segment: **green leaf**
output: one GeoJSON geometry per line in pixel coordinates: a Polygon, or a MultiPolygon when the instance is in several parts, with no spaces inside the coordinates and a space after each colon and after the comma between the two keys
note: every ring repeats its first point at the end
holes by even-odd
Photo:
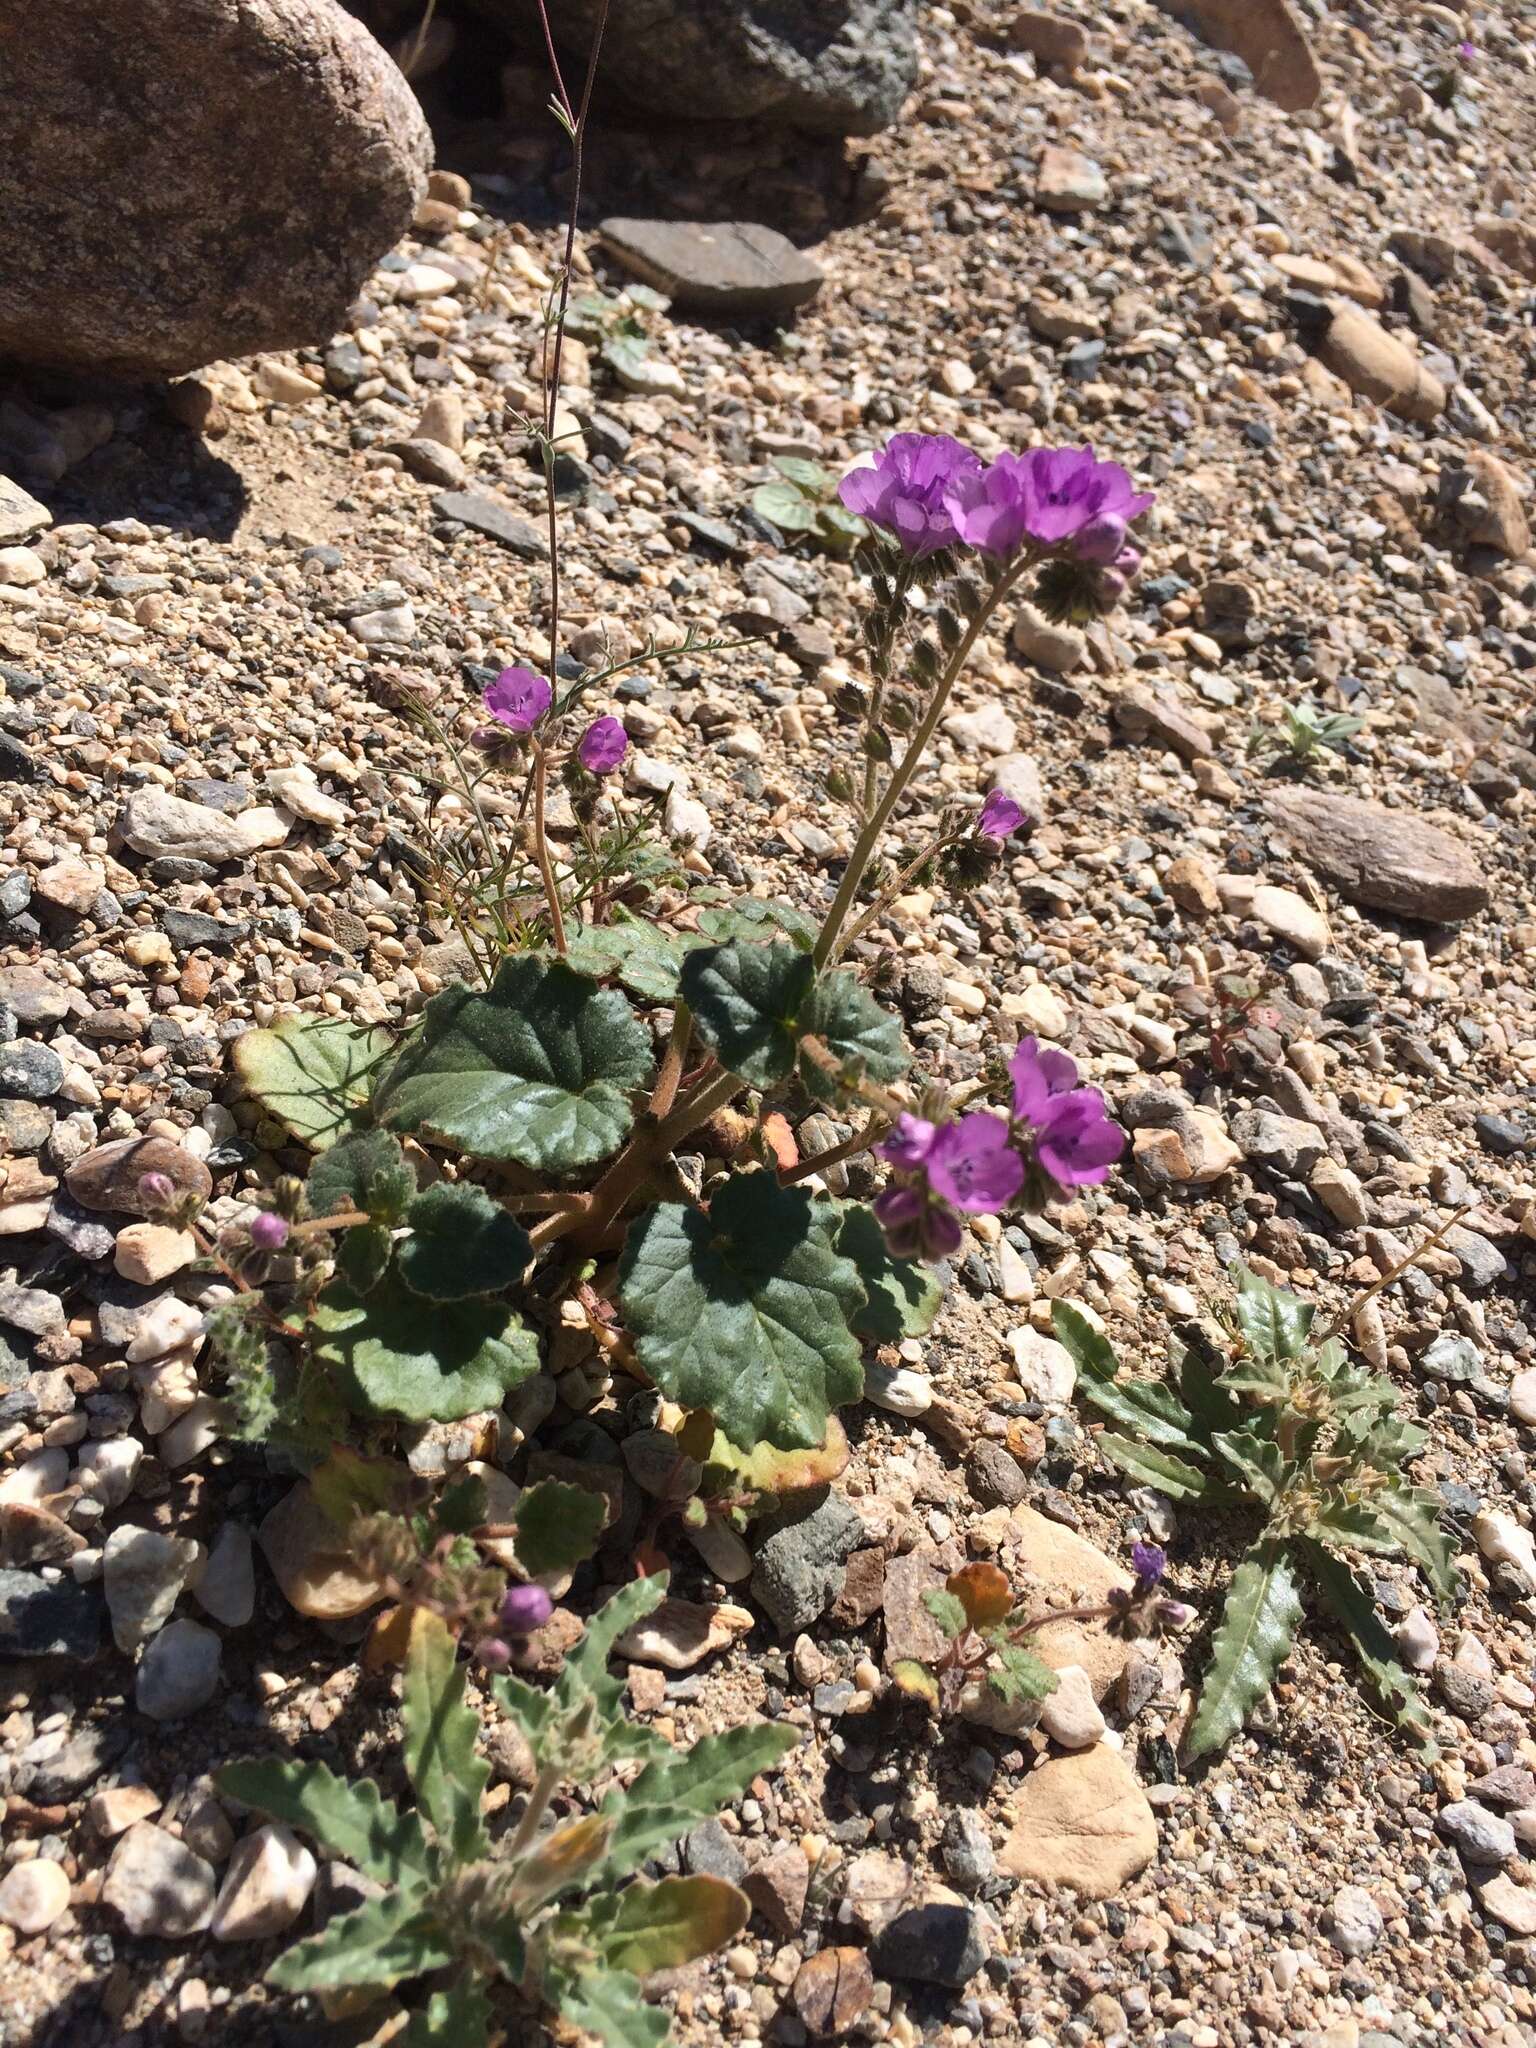
{"type": "Polygon", "coordinates": [[[815,523],[815,533],[827,548],[846,555],[863,538],[868,530],[865,521],[839,504],[827,504],[819,508],[815,523]]]}
{"type": "Polygon", "coordinates": [[[538,1371],[538,1338],[505,1303],[474,1301],[432,1305],[390,1278],[362,1299],[333,1281],[314,1303],[315,1356],[335,1368],[352,1411],[366,1415],[394,1415],[410,1421],[450,1421],[482,1409],[498,1408],[507,1393],[538,1371]]]}
{"type": "Polygon", "coordinates": [[[389,1058],[394,1040],[382,1027],[359,1027],[339,1018],[306,1016],[287,1019],[270,1028],[245,1032],[233,1042],[232,1061],[245,1091],[292,1134],[318,1152],[326,1149],[358,1123],[375,1079],[389,1058]]]}
{"type": "Polygon", "coordinates": [[[517,1560],[531,1578],[568,1573],[594,1553],[607,1513],[606,1497],[592,1489],[547,1479],[524,1490],[513,1511],[517,1560]]]}
{"type": "Polygon", "coordinates": [[[611,925],[580,927],[568,937],[567,962],[573,969],[597,979],[614,979],[640,998],[668,1005],[676,999],[680,973],[689,954],[708,944],[708,939],[696,933],[682,932],[644,920],[619,914],[611,925]]]}
{"type": "Polygon", "coordinates": [[[378,1225],[398,1225],[416,1189],[416,1179],[397,1140],[384,1130],[370,1129],[347,1133],[318,1158],[307,1176],[306,1192],[312,1216],[329,1216],[342,1209],[366,1212],[378,1225]]]}
{"type": "Polygon", "coordinates": [[[1277,1542],[1261,1539],[1248,1550],[1232,1578],[1188,1740],[1188,1754],[1191,1760],[1225,1747],[1270,1688],[1289,1651],[1302,1614],[1291,1559],[1277,1542]]]}
{"type": "Polygon", "coordinates": [[[595,1969],[570,1978],[562,1973],[551,1973],[550,1992],[563,2020],[594,2035],[604,2048],[662,2048],[671,2036],[667,2014],[645,2003],[638,1979],[617,1970],[595,1969]]]}
{"type": "Polygon", "coordinates": [[[1097,1446],[1115,1465],[1138,1483],[1155,1487],[1173,1499],[1198,1498],[1206,1491],[1208,1483],[1206,1474],[1171,1452],[1112,1432],[1101,1432],[1094,1439],[1097,1446]]]}
{"type": "Polygon", "coordinates": [[[537,1758],[542,1758],[541,1741],[557,1717],[558,1703],[552,1693],[540,1690],[515,1677],[503,1674],[492,1680],[491,1691],[502,1711],[527,1742],[537,1758]]]}
{"type": "Polygon", "coordinates": [[[965,1632],[970,1625],[969,1617],[962,1601],[954,1594],[942,1588],[930,1588],[921,1595],[922,1605],[936,1622],[945,1636],[952,1640],[965,1632]]]}
{"type": "Polygon", "coordinates": [[[354,1295],[366,1295],[378,1286],[387,1270],[395,1248],[391,1231],[383,1225],[370,1224],[349,1229],[341,1234],[335,1248],[336,1275],[354,1295]]]}
{"type": "Polygon", "coordinates": [[[822,465],[809,458],[783,455],[772,456],[773,467],[800,491],[819,497],[829,496],[834,489],[834,479],[822,465]]]}
{"type": "Polygon", "coordinates": [[[1318,1517],[1312,1526],[1324,1541],[1335,1535],[1340,1546],[1370,1552],[1405,1555],[1421,1568],[1441,1608],[1453,1607],[1460,1587],[1452,1550],[1439,1518],[1441,1504],[1438,1495],[1425,1489],[1387,1484],[1347,1510],[1340,1505],[1318,1517]]]}
{"type": "MultiPolygon", "coordinates": [[[[899,1020],[871,997],[851,972],[835,971],[817,976],[800,1013],[799,1032],[824,1042],[846,1074],[886,1085],[898,1080],[911,1066],[899,1020]]],[[[801,1080],[812,1095],[828,1101],[838,1098],[841,1082],[803,1052],[799,1064],[801,1080]]]]}
{"type": "MultiPolygon", "coordinates": [[[[592,1771],[623,1758],[652,1757],[662,1753],[664,1740],[651,1730],[629,1720],[623,1710],[624,1683],[608,1674],[608,1661],[616,1641],[630,1627],[656,1609],[665,1596],[669,1575],[662,1573],[624,1585],[590,1619],[581,1640],[567,1656],[554,1686],[549,1715],[529,1737],[537,1759],[544,1760],[543,1742],[574,1716],[589,1724],[600,1753],[592,1771]]],[[[504,1704],[521,1707],[521,1702],[504,1699],[504,1704]]]]}
{"type": "Polygon", "coordinates": [[[996,1649],[996,1664],[987,1673],[987,1685],[1007,1704],[1016,1705],[1026,1701],[1041,1701],[1048,1697],[1059,1687],[1058,1674],[1039,1657],[1021,1645],[1006,1644],[996,1649]]]}
{"type": "Polygon", "coordinates": [[[312,1836],[325,1850],[381,1884],[408,1887],[413,1881],[424,1882],[432,1872],[427,1841],[417,1815],[385,1804],[374,1779],[343,1780],[321,1763],[255,1759],[225,1765],[216,1777],[220,1790],[239,1802],[312,1836]]]}
{"type": "Polygon", "coordinates": [[[760,484],[753,492],[751,500],[753,511],[761,518],[788,533],[808,532],[815,526],[818,507],[787,480],[760,484]]]}
{"type": "Polygon", "coordinates": [[[1108,1340],[1071,1304],[1057,1300],[1052,1307],[1053,1332],[1075,1362],[1084,1396],[1113,1420],[1149,1443],[1198,1458],[1207,1454],[1207,1447],[1197,1439],[1195,1418],[1170,1386],[1153,1380],[1118,1381],[1118,1360],[1108,1340]]]}
{"type": "Polygon", "coordinates": [[[267,1974],[269,1983],[291,1992],[354,1989],[387,1990],[400,1981],[444,1966],[454,1960],[454,1950],[438,1917],[415,1893],[387,1892],[328,1922],[323,1931],[280,1953],[267,1974]]]}
{"type": "Polygon", "coordinates": [[[1236,1319],[1254,1355],[1262,1359],[1293,1359],[1303,1352],[1316,1311],[1316,1306],[1274,1286],[1238,1262],[1229,1271],[1237,1291],[1234,1306],[1236,1319]]]}
{"type": "Polygon", "coordinates": [[[842,1219],[836,1237],[837,1254],[853,1263],[868,1295],[866,1306],[854,1318],[852,1327],[860,1335],[878,1343],[896,1343],[905,1338],[927,1335],[944,1301],[944,1286],[931,1267],[891,1256],[873,1212],[863,1204],[849,1202],[835,1205],[842,1219]]]}
{"type": "Polygon", "coordinates": [[[788,1079],[796,1061],[800,1028],[797,1021],[816,976],[811,958],[787,944],[754,945],[738,941],[693,953],[685,963],[679,981],[680,993],[692,1010],[699,1035],[726,1068],[760,1090],[788,1079]]]}
{"type": "Polygon", "coordinates": [[[451,988],[428,1002],[422,1029],[381,1082],[373,1105],[380,1120],[397,1130],[414,1131],[492,1161],[513,1161],[539,1171],[569,1170],[596,1163],[615,1151],[633,1124],[631,1097],[651,1076],[650,1039],[621,994],[542,956],[520,955],[505,959],[489,992],[451,988]]]}
{"type": "Polygon", "coordinates": [[[811,952],[819,932],[819,921],[795,906],[777,900],[748,896],[729,905],[703,910],[698,918],[699,932],[718,945],[739,939],[764,941],[778,933],[802,951],[811,952]]]}
{"type": "Polygon", "coordinates": [[[1325,1605],[1349,1637],[1376,1699],[1397,1728],[1417,1741],[1430,1758],[1439,1753],[1430,1733],[1431,1721],[1415,1679],[1398,1660],[1393,1640],[1379,1616],[1372,1597],[1353,1572],[1319,1543],[1304,1539],[1301,1550],[1322,1593],[1325,1605]]]}
{"type": "Polygon", "coordinates": [[[648,1762],[625,1791],[610,1793],[601,1810],[615,1818],[614,1833],[601,1869],[607,1879],[626,1877],[658,1850],[669,1845],[699,1821],[711,1817],[740,1797],[755,1777],[770,1769],[799,1744],[798,1731],[768,1722],[738,1727],[699,1740],[689,1748],[648,1762]]]}
{"type": "Polygon", "coordinates": [[[486,1522],[489,1496],[484,1481],[477,1477],[466,1477],[448,1486],[432,1508],[431,1521],[435,1532],[467,1536],[486,1522]]]}
{"type": "Polygon", "coordinates": [[[1278,1500],[1284,1488],[1286,1477],[1286,1461],[1277,1444],[1249,1430],[1216,1433],[1213,1444],[1218,1453],[1238,1475],[1245,1489],[1262,1505],[1271,1506],[1278,1500]]]}
{"type": "Polygon", "coordinates": [[[822,1445],[810,1450],[780,1450],[768,1444],[760,1444],[750,1451],[742,1450],[716,1429],[705,1461],[700,1491],[706,1497],[730,1496],[753,1513],[753,1503],[760,1501],[767,1507],[777,1507],[785,1496],[829,1486],[846,1470],[850,1454],[846,1433],[836,1417],[831,1416],[822,1445]]]}
{"type": "Polygon", "coordinates": [[[643,1369],[665,1395],[688,1408],[707,1408],[730,1440],[747,1447],[765,1441],[781,1448],[818,1448],[825,1441],[829,1411],[862,1393],[861,1345],[851,1326],[867,1302],[857,1268],[834,1250],[835,1221],[801,1189],[779,1187],[770,1174],[736,1174],[715,1193],[707,1215],[681,1203],[658,1206],[631,1226],[620,1263],[620,1300],[643,1369]]]}
{"type": "Polygon", "coordinates": [[[466,1669],[458,1660],[455,1640],[440,1615],[419,1607],[413,1615],[403,1681],[402,1708],[404,1762],[421,1812],[457,1862],[472,1862],[488,1854],[489,1843],[480,1815],[482,1794],[489,1780],[490,1766],[477,1752],[478,1716],[464,1704],[466,1669]]]}
{"type": "Polygon", "coordinates": [[[438,1183],[415,1196],[406,1214],[412,1235],[399,1247],[398,1264],[401,1277],[413,1292],[440,1303],[493,1293],[515,1284],[533,1255],[525,1229],[481,1188],[468,1182],[438,1183]]]}
{"type": "Polygon", "coordinates": [[[467,1964],[449,1990],[433,1992],[426,2007],[414,2014],[400,2039],[401,2048],[485,2048],[489,2033],[491,2010],[489,2000],[467,1964]]]}
{"type": "Polygon", "coordinates": [[[750,1915],[749,1901],[737,1887],[718,1877],[699,1875],[631,1885],[613,1901],[613,1910],[593,1927],[605,1965],[643,1977],[662,1969],[677,1968],[720,1948],[744,1928],[750,1915]]]}

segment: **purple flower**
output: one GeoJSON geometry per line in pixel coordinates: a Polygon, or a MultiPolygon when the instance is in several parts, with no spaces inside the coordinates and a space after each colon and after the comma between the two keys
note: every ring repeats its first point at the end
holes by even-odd
{"type": "Polygon", "coordinates": [[[1163,1599],[1158,1602],[1156,1608],[1156,1618],[1164,1627],[1179,1628],[1186,1626],[1195,1619],[1197,1610],[1191,1604],[1171,1599],[1163,1599]]]}
{"type": "Polygon", "coordinates": [[[1020,1040],[1010,1061],[1009,1071],[1013,1086],[1013,1105],[1015,1118],[1037,1128],[1046,1120],[1053,1100],[1076,1088],[1078,1079],[1077,1065],[1067,1054],[1051,1047],[1042,1047],[1033,1035],[1020,1040]]]}
{"type": "Polygon", "coordinates": [[[876,1148],[878,1156],[901,1169],[914,1170],[922,1166],[932,1148],[938,1127],[930,1121],[904,1112],[899,1116],[892,1132],[876,1148]]]}
{"type": "Polygon", "coordinates": [[[1473,62],[1477,53],[1475,42],[1468,40],[1461,40],[1457,46],[1457,55],[1465,63],[1473,62]]]}
{"type": "Polygon", "coordinates": [[[1026,1168],[1011,1142],[1008,1125],[1000,1118],[985,1111],[972,1113],[941,1129],[927,1155],[925,1169],[931,1188],[954,1208],[965,1213],[994,1213],[1006,1207],[1022,1186],[1026,1168]]]}
{"type": "Polygon", "coordinates": [[[976,829],[978,836],[1002,843],[1025,824],[1026,815],[1022,807],[1002,789],[994,788],[986,798],[976,823],[976,829]]]}
{"type": "Polygon", "coordinates": [[[981,474],[980,458],[955,439],[944,435],[902,434],[893,437],[873,464],[851,469],[839,483],[839,497],[846,508],[894,535],[904,552],[918,558],[955,544],[958,536],[946,495],[960,479],[981,474]]]}
{"type": "Polygon", "coordinates": [[[617,769],[627,753],[629,742],[624,726],[616,716],[605,716],[596,720],[589,726],[578,744],[577,753],[582,767],[594,775],[604,775],[617,769]]]}
{"type": "Polygon", "coordinates": [[[900,1186],[886,1189],[871,1206],[892,1257],[936,1262],[954,1254],[962,1242],[962,1233],[958,1220],[942,1205],[932,1200],[925,1190],[912,1186],[900,1186]]]}
{"type": "Polygon", "coordinates": [[[492,717],[515,732],[528,733],[549,709],[553,694],[550,683],[527,668],[511,667],[502,671],[483,693],[485,707],[492,717]]]}
{"type": "Polygon", "coordinates": [[[1105,514],[1089,522],[1075,536],[1073,550],[1079,560],[1106,567],[1117,564],[1127,545],[1128,528],[1124,519],[1114,514],[1105,514]]]}
{"type": "Polygon", "coordinates": [[[495,1671],[506,1671],[512,1660],[512,1650],[508,1643],[498,1638],[487,1638],[478,1643],[475,1650],[475,1659],[485,1668],[495,1671]]]}
{"type": "Polygon", "coordinates": [[[1137,1541],[1132,1548],[1132,1561],[1137,1578],[1149,1587],[1159,1582],[1165,1573],[1167,1560],[1164,1550],[1160,1546],[1137,1541]]]}
{"type": "Polygon", "coordinates": [[[525,1636],[546,1625],[554,1610],[552,1598],[544,1587],[534,1584],[510,1586],[502,1602],[499,1616],[501,1624],[510,1635],[525,1636]]]}
{"type": "Polygon", "coordinates": [[[1042,1125],[1037,1128],[1035,1150],[1040,1166],[1060,1188],[1101,1184],[1125,1148],[1124,1132],[1107,1117],[1103,1096],[1094,1088],[1075,1088],[1053,1099],[1042,1125]]]}
{"type": "Polygon", "coordinates": [[[290,1225],[286,1219],[274,1211],[260,1211],[252,1218],[247,1228],[252,1244],[259,1250],[270,1252],[278,1251],[285,1245],[290,1233],[290,1225]]]}
{"type": "Polygon", "coordinates": [[[1112,518],[1126,526],[1153,505],[1153,495],[1136,493],[1130,476],[1118,463],[1098,461],[1087,448],[1034,449],[1021,456],[1003,452],[980,476],[961,476],[950,489],[945,502],[961,538],[988,554],[1007,557],[1026,539],[1044,548],[1059,548],[1089,528],[1096,529],[1091,545],[1104,546],[1108,532],[1103,523],[1112,518]]]}

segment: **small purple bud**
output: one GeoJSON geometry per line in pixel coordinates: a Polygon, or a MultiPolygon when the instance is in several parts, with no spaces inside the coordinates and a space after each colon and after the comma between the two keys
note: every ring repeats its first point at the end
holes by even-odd
{"type": "Polygon", "coordinates": [[[1159,1622],[1170,1628],[1183,1628],[1195,1620],[1197,1611],[1191,1604],[1172,1599],[1162,1599],[1157,1603],[1156,1616],[1159,1622]]]}
{"type": "Polygon", "coordinates": [[[1128,582],[1134,579],[1142,567],[1144,558],[1142,550],[1127,543],[1111,565],[1117,574],[1123,577],[1128,582]]]}
{"type": "Polygon", "coordinates": [[[290,1234],[290,1226],[287,1220],[274,1211],[261,1211],[251,1219],[248,1229],[252,1243],[257,1249],[268,1252],[276,1252],[284,1246],[290,1234]]]}
{"type": "Polygon", "coordinates": [[[1104,514],[1084,525],[1071,541],[1072,549],[1081,560],[1105,566],[1114,563],[1126,544],[1128,530],[1125,520],[1113,514],[1104,514]]]}
{"type": "Polygon", "coordinates": [[[170,1176],[160,1171],[149,1171],[140,1176],[137,1185],[137,1191],[140,1198],[146,1205],[154,1207],[162,1206],[174,1200],[177,1190],[170,1176]]]}
{"type": "Polygon", "coordinates": [[[531,1584],[509,1587],[499,1610],[501,1623],[508,1633],[515,1636],[524,1636],[534,1633],[548,1622],[554,1610],[554,1604],[548,1592],[541,1586],[531,1584]]]}
{"type": "Polygon", "coordinates": [[[1101,603],[1112,605],[1122,600],[1128,587],[1128,579],[1116,568],[1103,568],[1098,573],[1098,592],[1101,603]]]}
{"type": "Polygon", "coordinates": [[[504,1671],[511,1663],[513,1654],[509,1644],[498,1638],[488,1638],[480,1642],[475,1649],[475,1660],[483,1666],[494,1671],[504,1671]]]}
{"type": "Polygon", "coordinates": [[[1166,1571],[1166,1554],[1160,1546],[1138,1541],[1132,1546],[1132,1561],[1138,1579],[1148,1586],[1158,1583],[1166,1571]]]}

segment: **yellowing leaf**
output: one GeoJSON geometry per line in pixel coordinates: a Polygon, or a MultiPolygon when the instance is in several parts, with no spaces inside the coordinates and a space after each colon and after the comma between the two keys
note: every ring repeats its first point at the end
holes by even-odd
{"type": "Polygon", "coordinates": [[[965,1567],[948,1578],[945,1589],[962,1604],[970,1627],[979,1631],[996,1626],[1008,1617],[1014,1605],[1012,1589],[1006,1575],[995,1565],[979,1562],[965,1567]]]}

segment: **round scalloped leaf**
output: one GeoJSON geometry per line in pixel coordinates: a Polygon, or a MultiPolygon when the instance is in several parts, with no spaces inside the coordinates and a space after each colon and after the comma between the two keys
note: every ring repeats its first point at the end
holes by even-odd
{"type": "Polygon", "coordinates": [[[613,979],[642,999],[669,1004],[676,1000],[680,972],[689,953],[709,942],[696,933],[681,932],[643,920],[624,918],[609,925],[581,927],[570,936],[567,958],[570,967],[596,978],[613,979]]]}
{"type": "Polygon", "coordinates": [[[313,1314],[316,1357],[334,1370],[347,1404],[360,1414],[399,1417],[411,1421],[450,1421],[479,1410],[498,1408],[505,1395],[539,1370],[536,1335],[504,1304],[475,1300],[442,1305],[421,1299],[392,1276],[362,1299],[335,1281],[318,1297],[313,1314]]]}
{"type": "Polygon", "coordinates": [[[311,1214],[319,1218],[352,1208],[369,1214],[375,1222],[387,1225],[397,1224],[416,1190],[416,1179],[397,1140],[384,1130],[353,1131],[340,1139],[313,1164],[305,1187],[311,1214]]]}
{"type": "Polygon", "coordinates": [[[543,956],[517,956],[504,961],[489,992],[455,988],[431,999],[420,1031],[375,1091],[374,1113],[393,1129],[416,1132],[484,1159],[515,1162],[539,1171],[566,1171],[597,1163],[617,1149],[634,1122],[631,1095],[648,1081],[652,1068],[649,1037],[620,993],[543,956]]]}
{"type": "Polygon", "coordinates": [[[442,1182],[423,1191],[411,1202],[406,1217],[412,1234],[401,1243],[397,1256],[399,1274],[414,1293],[444,1303],[494,1293],[515,1283],[533,1254],[526,1230],[481,1188],[472,1184],[442,1182]]]}
{"type": "Polygon", "coordinates": [[[856,1203],[836,1204],[842,1218],[837,1238],[837,1250],[855,1263],[868,1295],[867,1305],[854,1322],[858,1333],[878,1343],[896,1343],[906,1338],[925,1336],[931,1328],[944,1301],[945,1286],[933,1267],[893,1257],[870,1208],[856,1203]]]}
{"type": "MultiPolygon", "coordinates": [[[[910,1064],[899,1020],[875,1001],[850,972],[824,973],[815,980],[798,1018],[798,1032],[821,1039],[844,1068],[882,1085],[899,1079],[910,1064]]],[[[838,1081],[811,1059],[801,1055],[800,1074],[807,1090],[825,1100],[834,1100],[839,1092],[838,1081]]]]}
{"type": "Polygon", "coordinates": [[[395,1042],[391,1034],[380,1027],[357,1026],[341,1018],[303,1016],[285,1019],[269,1028],[246,1032],[233,1042],[232,1061],[245,1091],[293,1135],[317,1151],[323,1151],[356,1125],[395,1042]]]}
{"type": "Polygon", "coordinates": [[[620,1266],[620,1298],[641,1366],[665,1396],[688,1408],[707,1408],[733,1444],[814,1450],[825,1444],[830,1411],[862,1394],[861,1345],[851,1328],[867,1298],[856,1267],[834,1250],[833,1220],[800,1189],[784,1189],[766,1172],[735,1175],[714,1195],[708,1214],[682,1204],[665,1204],[642,1216],[629,1232],[620,1266]]]}
{"type": "Polygon", "coordinates": [[[737,941],[691,954],[679,977],[679,992],[692,1011],[699,1034],[727,1069],[761,1090],[784,1081],[793,1070],[799,1037],[798,1019],[815,977],[811,957],[787,944],[756,945],[737,941]]]}
{"type": "Polygon", "coordinates": [[[847,1467],[851,1451],[844,1428],[835,1415],[829,1417],[823,1444],[815,1449],[780,1450],[765,1442],[747,1451],[734,1444],[720,1430],[712,1427],[712,1440],[701,1462],[705,1467],[701,1489],[706,1497],[745,1496],[765,1509],[776,1508],[783,1496],[823,1488],[835,1482],[847,1467]]]}

